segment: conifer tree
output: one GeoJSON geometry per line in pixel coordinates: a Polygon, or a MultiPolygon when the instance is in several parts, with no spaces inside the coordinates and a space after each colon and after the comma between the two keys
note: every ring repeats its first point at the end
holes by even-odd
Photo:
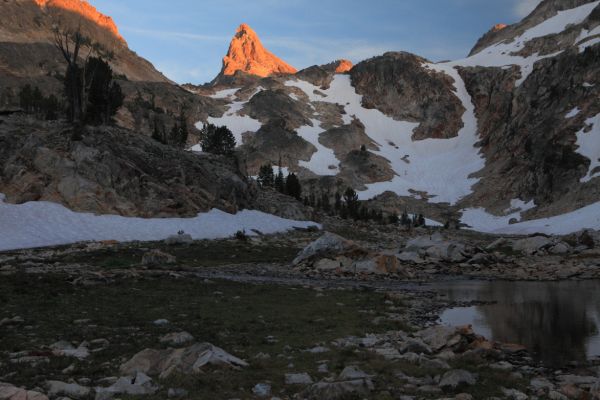
{"type": "Polygon", "coordinates": [[[301,200],[302,190],[301,184],[298,178],[294,173],[290,173],[287,177],[285,184],[286,188],[286,192],[289,196],[293,197],[298,200],[301,200]]]}
{"type": "Polygon", "coordinates": [[[265,164],[260,167],[258,176],[257,180],[259,184],[263,187],[273,187],[274,185],[275,178],[274,177],[273,168],[271,164],[265,164]]]}

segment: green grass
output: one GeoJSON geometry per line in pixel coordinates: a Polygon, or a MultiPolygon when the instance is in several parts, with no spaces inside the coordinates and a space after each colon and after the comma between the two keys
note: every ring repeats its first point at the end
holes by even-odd
{"type": "Polygon", "coordinates": [[[180,377],[163,383],[164,389],[155,398],[163,398],[168,387],[184,387],[199,399],[219,393],[219,398],[247,397],[255,383],[271,381],[276,393],[284,389],[283,381],[285,372],[307,372],[316,378],[322,377],[317,371],[317,360],[330,359],[333,370],[341,370],[347,363],[360,357],[356,354],[335,349],[330,343],[333,339],[354,335],[406,328],[392,321],[374,326],[371,321],[386,311],[386,295],[373,292],[336,290],[320,292],[311,289],[265,285],[248,285],[226,282],[209,283],[199,280],[131,280],[89,287],[74,286],[63,275],[24,276],[26,275],[5,276],[0,282],[0,318],[20,315],[31,329],[0,327],[0,358],[0,376],[13,372],[17,373],[9,382],[30,387],[42,384],[45,379],[67,380],[85,377],[94,379],[117,375],[120,363],[145,348],[160,348],[159,337],[167,332],[186,330],[198,340],[210,342],[251,363],[252,367],[237,371],[215,371],[198,377],[180,377]],[[59,371],[73,363],[73,359],[53,358],[50,364],[43,364],[37,367],[8,365],[7,353],[26,350],[38,350],[59,340],[80,341],[107,338],[111,344],[107,350],[94,354],[86,361],[76,362],[77,372],[66,376],[59,371]],[[321,343],[332,349],[332,353],[314,354],[303,351],[321,343]],[[156,327],[151,322],[162,317],[172,322],[169,327],[156,327]],[[254,360],[253,356],[262,352],[272,356],[267,360],[254,360]],[[72,321],[89,318],[88,324],[78,325],[72,321]],[[277,343],[270,344],[264,339],[268,336],[275,336],[277,343]],[[372,310],[371,315],[358,310],[372,310]]]}
{"type": "Polygon", "coordinates": [[[135,243],[103,248],[97,250],[76,252],[64,255],[58,255],[50,262],[75,263],[80,263],[108,269],[121,269],[140,264],[144,253],[151,249],[157,249],[177,257],[177,264],[195,267],[215,267],[240,263],[290,263],[302,248],[296,245],[275,245],[268,243],[234,240],[220,240],[218,241],[197,241],[190,245],[180,245],[170,246],[159,242],[153,243],[135,243]]]}

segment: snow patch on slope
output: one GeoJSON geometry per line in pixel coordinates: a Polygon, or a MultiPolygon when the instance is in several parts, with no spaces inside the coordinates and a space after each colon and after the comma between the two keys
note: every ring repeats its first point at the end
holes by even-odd
{"type": "Polygon", "coordinates": [[[314,126],[303,126],[298,129],[297,130],[298,135],[308,142],[312,144],[317,148],[317,152],[314,153],[309,161],[299,161],[299,166],[306,168],[317,175],[326,176],[335,176],[340,172],[339,167],[340,162],[335,155],[332,149],[326,147],[319,142],[319,134],[325,131],[320,126],[321,122],[313,118],[311,121],[314,126]]]}
{"type": "MultiPolygon", "coordinates": [[[[518,52],[524,48],[527,42],[537,38],[562,32],[571,24],[580,24],[587,18],[600,1],[596,1],[571,9],[558,12],[556,15],[531,28],[515,39],[512,43],[501,42],[491,46],[470,57],[450,63],[451,65],[468,66],[505,67],[503,66],[515,65],[519,66],[521,70],[521,77],[516,83],[517,86],[524,82],[531,73],[536,62],[545,58],[550,58],[562,53],[560,52],[543,56],[536,53],[528,57],[517,56],[512,54],[518,52]]],[[[580,45],[580,51],[591,45],[591,41],[586,41],[580,45]]],[[[588,32],[581,36],[578,42],[594,35],[588,32]]]]}
{"type": "Polygon", "coordinates": [[[600,229],[600,201],[572,212],[552,217],[535,220],[521,222],[514,224],[508,224],[512,218],[520,219],[521,212],[517,212],[506,216],[494,216],[479,208],[463,210],[462,222],[468,225],[475,231],[497,234],[527,234],[540,233],[562,235],[578,231],[584,229],[600,229]]]}
{"type": "Polygon", "coordinates": [[[52,246],[87,241],[117,240],[121,242],[134,241],[151,241],[162,240],[182,230],[189,234],[196,240],[224,238],[230,237],[240,230],[246,230],[247,234],[254,235],[252,228],[266,234],[290,230],[296,227],[305,228],[312,225],[318,225],[313,222],[288,220],[258,211],[245,210],[233,215],[214,209],[209,212],[200,214],[194,218],[158,218],[150,219],[134,218],[111,215],[98,215],[74,212],[59,204],[47,202],[33,202],[17,205],[4,203],[4,195],[0,194],[0,251],[24,248],[52,246]]]}
{"type": "Polygon", "coordinates": [[[580,147],[576,150],[580,154],[591,160],[588,172],[585,177],[581,179],[581,182],[588,182],[595,176],[599,175],[600,171],[594,172],[595,169],[600,167],[600,113],[594,117],[587,119],[585,124],[589,127],[591,124],[591,129],[589,132],[585,132],[585,128],[581,130],[577,133],[577,140],[576,144],[580,147]]]}
{"type": "Polygon", "coordinates": [[[388,191],[392,191],[400,195],[411,196],[415,191],[426,192],[433,197],[430,201],[454,203],[471,192],[471,188],[478,180],[468,176],[484,167],[484,161],[474,146],[477,141],[476,123],[471,100],[457,71],[450,66],[444,65],[429,65],[433,69],[442,71],[453,77],[456,83],[456,93],[463,103],[467,111],[463,117],[464,127],[456,138],[446,139],[432,139],[413,141],[412,134],[418,123],[398,121],[375,109],[365,109],[362,105],[362,98],[351,84],[349,75],[336,75],[328,90],[323,90],[305,81],[293,80],[286,82],[287,86],[297,87],[304,91],[312,101],[321,101],[338,104],[344,107],[348,119],[357,118],[364,124],[366,133],[378,146],[380,150],[372,152],[385,158],[389,161],[396,175],[392,181],[376,183],[367,185],[368,189],[359,193],[360,199],[368,199],[388,191]]]}
{"type": "MultiPolygon", "coordinates": [[[[245,115],[239,115],[239,113],[247,102],[245,101],[233,101],[222,117],[208,117],[207,122],[219,126],[225,126],[230,129],[235,138],[237,147],[243,144],[243,134],[250,132],[255,133],[261,128],[262,124],[257,120],[245,115]]],[[[218,92],[210,97],[218,99],[228,99],[233,100],[235,93],[240,89],[227,89],[218,92]]],[[[193,151],[202,152],[201,146],[197,144],[190,149],[193,151]]],[[[251,98],[264,89],[259,86],[250,97],[251,98]]],[[[195,127],[200,130],[203,128],[203,122],[198,122],[195,127]]]]}

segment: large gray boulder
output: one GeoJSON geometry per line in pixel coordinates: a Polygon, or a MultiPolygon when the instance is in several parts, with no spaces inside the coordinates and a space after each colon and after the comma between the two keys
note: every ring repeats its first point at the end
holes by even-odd
{"type": "Polygon", "coordinates": [[[186,375],[191,375],[199,373],[208,366],[212,366],[222,368],[237,368],[249,366],[246,362],[209,343],[200,343],[185,348],[160,350],[150,349],[146,349],[140,352],[120,367],[120,371],[125,375],[133,376],[140,372],[152,376],[157,376],[161,379],[165,379],[175,373],[186,375]]]}
{"type": "Polygon", "coordinates": [[[123,377],[117,380],[114,384],[107,388],[99,387],[95,388],[96,394],[95,400],[108,400],[118,395],[128,395],[133,396],[152,395],[158,390],[158,386],[154,385],[151,378],[140,372],[139,372],[132,377],[123,377]]]}
{"type": "Polygon", "coordinates": [[[526,238],[513,241],[512,246],[513,251],[519,251],[523,253],[532,255],[543,251],[553,246],[555,242],[553,239],[545,236],[535,236],[526,238]]]}
{"type": "Polygon", "coordinates": [[[46,385],[48,389],[48,394],[50,397],[65,396],[75,399],[82,399],[88,397],[92,391],[89,387],[83,386],[73,383],[67,383],[59,381],[55,381],[51,380],[46,382],[46,385]]]}
{"type": "Polygon", "coordinates": [[[409,240],[399,256],[400,259],[408,261],[412,260],[419,261],[418,256],[424,258],[440,260],[451,262],[462,262],[466,260],[469,252],[467,248],[464,244],[446,239],[439,233],[433,233],[435,234],[416,237],[409,240]]]}
{"type": "Polygon", "coordinates": [[[48,400],[47,396],[41,393],[34,391],[29,391],[25,389],[16,387],[10,384],[0,382],[0,400],[48,400]]]}
{"type": "Polygon", "coordinates": [[[359,249],[359,248],[355,243],[335,234],[327,232],[325,234],[315,241],[311,243],[299,253],[297,257],[293,260],[293,264],[297,265],[303,262],[311,259],[322,258],[336,255],[359,249]]]}

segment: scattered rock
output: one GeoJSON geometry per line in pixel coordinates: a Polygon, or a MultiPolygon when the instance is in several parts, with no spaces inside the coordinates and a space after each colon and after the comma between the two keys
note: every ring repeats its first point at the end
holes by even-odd
{"type": "Polygon", "coordinates": [[[59,381],[47,381],[46,385],[48,389],[48,393],[50,397],[55,397],[60,395],[65,396],[76,399],[82,399],[88,397],[92,391],[89,387],[83,386],[73,383],[66,383],[59,381]]]}
{"type": "Polygon", "coordinates": [[[512,400],[526,400],[529,398],[526,394],[519,391],[515,389],[511,389],[503,388],[501,390],[506,398],[512,400]]]}
{"type": "Polygon", "coordinates": [[[126,395],[137,396],[154,394],[158,390],[158,386],[154,385],[151,378],[145,374],[138,371],[133,377],[123,377],[117,380],[114,384],[107,388],[99,387],[95,388],[96,394],[95,400],[108,400],[117,395],[126,395]]]}
{"type": "Polygon", "coordinates": [[[267,383],[259,383],[254,386],[252,390],[253,394],[257,396],[257,397],[264,398],[269,397],[271,394],[271,385],[267,383]]]}
{"type": "Polygon", "coordinates": [[[158,250],[154,249],[147,252],[143,255],[142,260],[142,265],[147,266],[154,266],[174,264],[176,263],[176,257],[158,250]]]}
{"type": "Polygon", "coordinates": [[[353,251],[363,251],[353,242],[345,239],[338,235],[328,232],[325,233],[325,234],[315,241],[310,244],[298,254],[298,256],[293,260],[293,264],[297,265],[310,259],[319,258],[323,258],[353,251]]]}
{"type": "Polygon", "coordinates": [[[170,245],[177,245],[192,244],[194,240],[193,239],[191,235],[183,233],[178,234],[170,236],[166,239],[164,241],[165,244],[170,245]]]}
{"type": "Polygon", "coordinates": [[[477,376],[465,370],[452,370],[447,372],[443,375],[439,384],[440,388],[449,388],[455,389],[461,385],[475,385],[477,380],[477,376]]]}
{"type": "Polygon", "coordinates": [[[194,341],[194,337],[189,333],[184,331],[185,332],[170,333],[160,338],[160,342],[172,346],[178,346],[186,344],[194,341]]]}
{"type": "Polygon", "coordinates": [[[133,375],[139,372],[164,379],[170,376],[174,373],[178,373],[184,375],[190,375],[199,373],[207,366],[233,368],[248,367],[246,362],[209,343],[200,343],[185,348],[160,350],[150,349],[146,349],[136,354],[133,358],[122,365],[120,369],[123,374],[128,375],[133,375]]]}
{"type": "Polygon", "coordinates": [[[291,373],[289,374],[285,374],[285,384],[288,385],[308,385],[313,383],[313,381],[311,377],[306,373],[291,373]]]}
{"type": "Polygon", "coordinates": [[[344,368],[344,370],[340,373],[339,378],[340,381],[348,381],[360,379],[369,379],[373,377],[366,373],[355,366],[349,366],[344,368]]]}
{"type": "Polygon", "coordinates": [[[0,400],[48,400],[47,396],[41,393],[34,391],[29,391],[25,389],[19,388],[12,385],[0,382],[0,400]]]}
{"type": "Polygon", "coordinates": [[[50,347],[54,355],[57,356],[73,357],[81,360],[89,357],[90,353],[87,342],[81,343],[76,349],[71,343],[64,341],[60,341],[50,345],[50,347]]]}
{"type": "Polygon", "coordinates": [[[545,236],[534,236],[532,237],[526,238],[513,241],[512,246],[513,251],[520,251],[526,254],[532,255],[537,253],[552,246],[554,241],[550,238],[545,236]]]}

